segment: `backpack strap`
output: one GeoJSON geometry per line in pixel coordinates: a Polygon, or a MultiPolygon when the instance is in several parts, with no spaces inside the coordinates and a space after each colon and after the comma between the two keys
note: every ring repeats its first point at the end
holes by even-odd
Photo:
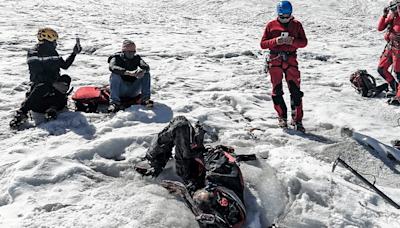
{"type": "Polygon", "coordinates": [[[364,85],[366,86],[368,90],[377,90],[376,86],[376,82],[375,78],[371,75],[367,74],[361,74],[360,77],[361,75],[361,80],[362,80],[364,85]]]}
{"type": "Polygon", "coordinates": [[[109,98],[110,96],[110,90],[106,87],[97,87],[94,89],[99,90],[100,90],[101,94],[100,93],[100,97],[103,96],[109,98]]]}

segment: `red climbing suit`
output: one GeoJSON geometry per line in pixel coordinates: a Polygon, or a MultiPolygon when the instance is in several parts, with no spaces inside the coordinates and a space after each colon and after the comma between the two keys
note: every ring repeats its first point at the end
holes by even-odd
{"type": "Polygon", "coordinates": [[[272,97],[274,103],[274,107],[277,112],[279,117],[287,119],[287,108],[282,96],[283,94],[282,85],[283,73],[285,73],[285,78],[291,94],[291,102],[292,110],[296,110],[292,114],[292,118],[296,121],[301,121],[303,116],[302,103],[303,92],[300,89],[300,72],[298,68],[296,49],[305,47],[307,44],[307,39],[301,23],[292,16],[290,21],[286,25],[279,22],[278,19],[270,22],[266,27],[265,31],[260,44],[262,49],[269,49],[270,53],[269,72],[271,76],[271,81],[273,86],[272,97]],[[281,32],[289,32],[289,36],[293,37],[293,44],[291,45],[284,44],[279,46],[276,42],[276,38],[281,36],[281,32]]]}
{"type": "MultiPolygon", "coordinates": [[[[394,16],[392,13],[387,19],[384,15],[381,19],[378,26],[378,31],[382,31],[387,28],[388,28],[384,38],[388,43],[384,52],[380,60],[378,67],[378,71],[385,80],[393,87],[394,83],[394,79],[392,75],[388,70],[389,66],[393,64],[393,68],[394,72],[398,75],[400,74],[400,36],[399,38],[400,32],[400,16],[394,16]]],[[[394,89],[396,88],[391,88],[394,89]]]]}

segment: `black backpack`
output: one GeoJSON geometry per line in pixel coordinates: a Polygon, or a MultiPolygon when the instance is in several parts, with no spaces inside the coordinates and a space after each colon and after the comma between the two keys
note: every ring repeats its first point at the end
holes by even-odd
{"type": "Polygon", "coordinates": [[[350,81],[352,84],[353,88],[364,97],[371,97],[375,96],[378,92],[375,78],[371,75],[365,70],[357,70],[356,72],[350,75],[350,81]]]}
{"type": "Polygon", "coordinates": [[[236,156],[232,147],[228,147],[220,145],[212,149],[209,149],[206,153],[204,157],[204,164],[206,172],[205,179],[211,182],[220,186],[224,186],[234,191],[238,195],[241,200],[243,200],[243,196],[244,184],[242,174],[236,162],[236,156]]]}

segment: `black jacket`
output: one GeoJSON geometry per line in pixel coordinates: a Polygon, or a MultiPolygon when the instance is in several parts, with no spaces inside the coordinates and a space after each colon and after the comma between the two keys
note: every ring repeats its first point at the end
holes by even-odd
{"type": "Polygon", "coordinates": [[[130,59],[125,58],[123,52],[118,52],[108,58],[109,67],[110,71],[121,76],[122,79],[126,81],[135,81],[137,77],[133,77],[125,75],[124,76],[125,71],[131,71],[136,70],[138,66],[139,67],[144,70],[148,73],[150,69],[148,64],[144,62],[142,58],[138,55],[135,55],[133,59],[128,60],[130,59]]]}
{"type": "Polygon", "coordinates": [[[30,81],[35,84],[42,83],[52,83],[58,80],[60,76],[60,68],[67,69],[70,67],[74,60],[76,55],[72,53],[65,62],[59,55],[55,49],[53,43],[48,42],[44,40],[44,43],[35,45],[34,48],[28,51],[27,62],[29,67],[30,75],[30,81]]]}

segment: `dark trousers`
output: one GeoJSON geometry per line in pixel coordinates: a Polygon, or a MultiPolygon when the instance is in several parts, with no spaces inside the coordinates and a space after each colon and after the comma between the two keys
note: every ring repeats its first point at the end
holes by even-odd
{"type": "Polygon", "coordinates": [[[170,158],[172,157],[172,150],[175,145],[176,173],[185,181],[192,179],[194,174],[198,172],[198,165],[195,159],[199,154],[190,148],[193,143],[194,133],[194,129],[188,120],[183,116],[179,116],[171,120],[168,126],[161,131],[152,141],[150,147],[146,153],[146,157],[154,168],[162,171],[170,158]]]}
{"type": "MultiPolygon", "coordinates": [[[[52,107],[56,108],[56,110],[62,110],[67,104],[67,95],[62,93],[57,90],[52,86],[53,82],[44,82],[42,83],[37,83],[32,85],[30,91],[27,95],[26,100],[22,104],[20,110],[25,113],[31,110],[36,112],[43,113],[49,108],[52,107]]],[[[66,82],[69,86],[71,79],[68,75],[64,75],[59,78],[58,82],[66,82]]]]}

